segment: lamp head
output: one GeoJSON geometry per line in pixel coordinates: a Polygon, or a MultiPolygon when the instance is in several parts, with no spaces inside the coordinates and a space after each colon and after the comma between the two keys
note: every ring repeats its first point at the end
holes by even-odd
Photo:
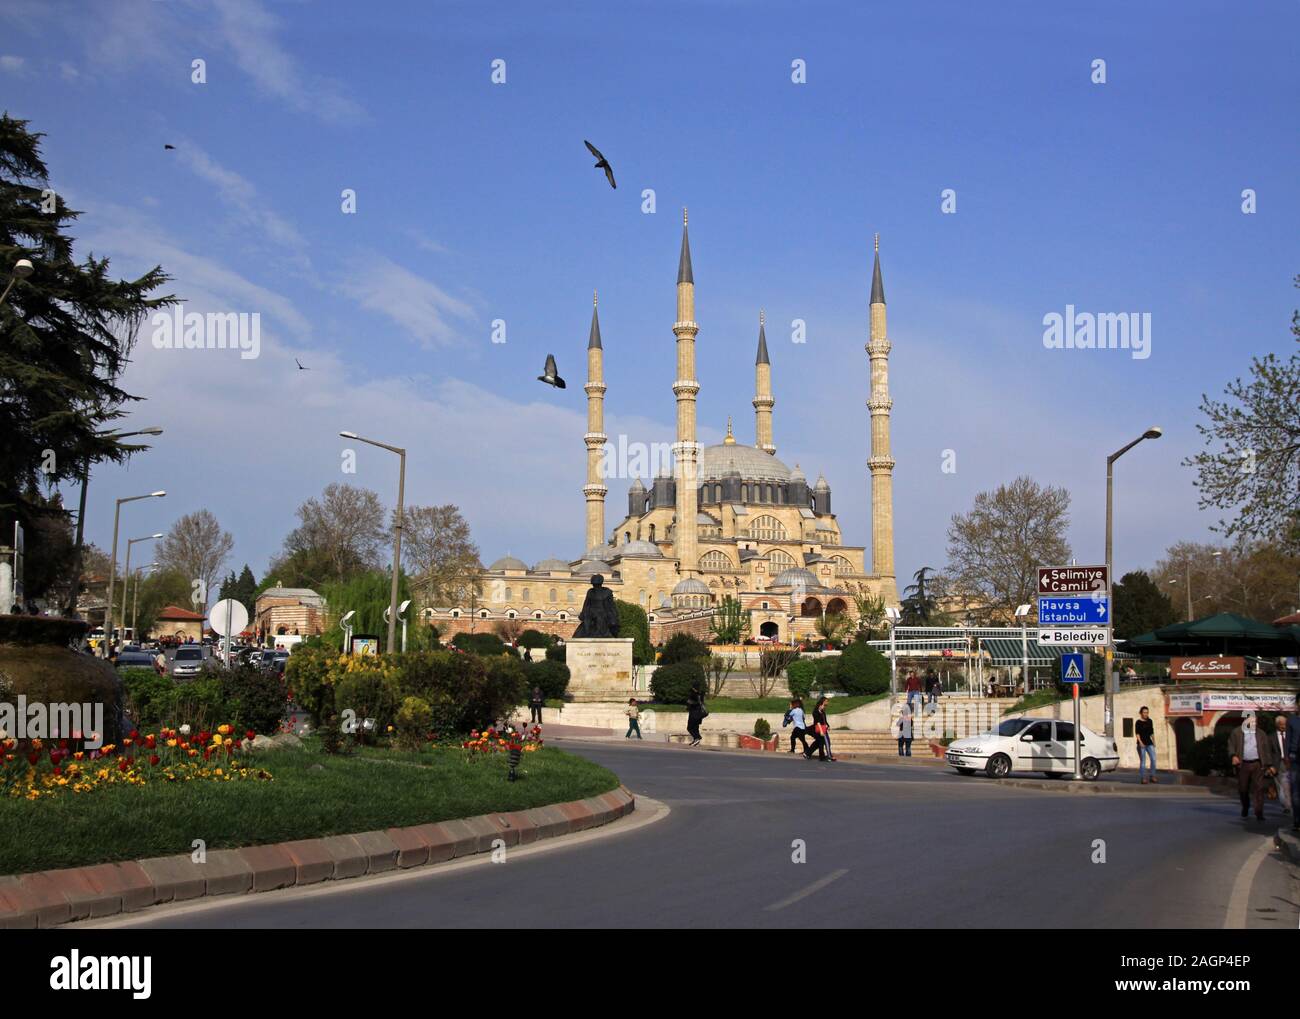
{"type": "Polygon", "coordinates": [[[25,279],[31,276],[34,270],[33,264],[29,259],[21,258],[15,262],[12,272],[15,277],[21,279],[25,279]]]}
{"type": "Polygon", "coordinates": [[[405,613],[406,610],[411,603],[411,599],[407,599],[400,604],[398,608],[398,612],[399,616],[405,613]]]}
{"type": "Polygon", "coordinates": [[[1142,439],[1157,439],[1161,437],[1163,433],[1162,427],[1157,426],[1153,426],[1145,431],[1142,439]]]}
{"type": "Polygon", "coordinates": [[[341,618],[340,623],[342,625],[346,625],[351,618],[355,615],[355,610],[350,610],[341,618]]]}
{"type": "Polygon", "coordinates": [[[1017,617],[1027,617],[1032,606],[1028,604],[1022,604],[1016,608],[1014,615],[1017,617]]]}
{"type": "Polygon", "coordinates": [[[166,497],[166,490],[159,490],[154,492],[150,493],[151,497],[166,497]]]}
{"type": "Polygon", "coordinates": [[[340,431],[339,434],[342,437],[350,439],[356,439],[357,437],[356,433],[349,431],[340,431]]]}

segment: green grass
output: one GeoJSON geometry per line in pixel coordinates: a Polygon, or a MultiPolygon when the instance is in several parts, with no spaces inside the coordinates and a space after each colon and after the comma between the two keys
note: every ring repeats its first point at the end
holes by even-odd
{"type": "MultiPolygon", "coordinates": [[[[724,713],[750,713],[775,714],[779,719],[789,707],[789,699],[781,697],[751,698],[737,698],[720,697],[706,699],[706,707],[711,714],[724,713]]],[[[827,703],[827,716],[847,712],[868,703],[887,697],[887,693],[867,696],[850,696],[830,698],[827,703]]],[[[643,702],[639,705],[644,710],[653,710],[661,712],[686,712],[685,706],[672,704],[661,705],[643,702]]],[[[807,711],[815,701],[813,697],[804,702],[807,711]]]]}
{"type": "Polygon", "coordinates": [[[1004,711],[1004,716],[1056,703],[1060,701],[1070,699],[1073,695],[1061,690],[1045,688],[1035,691],[1027,696],[1022,697],[1004,711]]]}
{"type": "Polygon", "coordinates": [[[154,783],[144,786],[112,786],[94,792],[29,801],[5,797],[0,803],[0,875],[191,852],[193,839],[203,839],[210,850],[418,824],[499,811],[517,810],[592,796],[618,788],[618,777],[604,768],[549,746],[522,759],[519,781],[508,783],[505,753],[467,764],[459,749],[436,748],[415,753],[367,748],[349,757],[332,756],[306,749],[259,754],[259,763],[274,775],[273,781],[154,783]]]}

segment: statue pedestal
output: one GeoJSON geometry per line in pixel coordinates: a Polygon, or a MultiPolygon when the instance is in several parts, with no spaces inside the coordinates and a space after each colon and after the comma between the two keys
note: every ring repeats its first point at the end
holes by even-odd
{"type": "Polygon", "coordinates": [[[570,671],[568,692],[576,702],[625,701],[636,694],[633,690],[633,638],[570,638],[566,643],[566,663],[570,671]]]}

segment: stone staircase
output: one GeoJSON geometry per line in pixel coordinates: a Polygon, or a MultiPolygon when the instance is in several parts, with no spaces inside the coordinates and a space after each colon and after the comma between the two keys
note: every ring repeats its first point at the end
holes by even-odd
{"type": "MultiPolygon", "coordinates": [[[[831,742],[835,756],[898,756],[897,738],[891,732],[838,730],[831,729],[831,742]]],[[[936,759],[930,750],[929,743],[927,739],[915,738],[912,744],[912,756],[917,757],[936,759]]],[[[784,746],[788,749],[788,743],[784,746]]]]}

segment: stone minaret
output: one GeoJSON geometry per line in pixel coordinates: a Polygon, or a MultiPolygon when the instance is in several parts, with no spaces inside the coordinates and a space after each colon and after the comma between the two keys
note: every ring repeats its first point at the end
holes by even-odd
{"type": "Polygon", "coordinates": [[[604,544],[604,517],[605,499],[608,489],[601,479],[600,468],[603,449],[607,440],[603,423],[603,402],[606,389],[603,379],[603,350],[597,311],[597,297],[593,291],[593,310],[587,352],[587,370],[588,380],[584,387],[587,394],[588,410],[587,432],[584,437],[587,453],[587,476],[583,491],[586,502],[586,533],[584,550],[590,550],[604,544]]]}
{"type": "Polygon", "coordinates": [[[673,329],[676,339],[676,378],[672,387],[676,397],[676,441],[672,449],[675,460],[676,488],[675,508],[676,516],[674,549],[683,578],[694,577],[698,571],[697,537],[698,493],[697,487],[699,446],[696,441],[696,400],[699,384],[695,377],[695,342],[698,326],[694,319],[694,286],[688,235],[687,212],[683,209],[683,230],[677,284],[676,320],[673,329]]]}
{"type": "Polygon", "coordinates": [[[760,309],[760,324],[756,362],[756,394],[753,403],[756,415],[756,447],[773,456],[776,449],[773,443],[772,434],[772,408],[774,404],[771,388],[771,369],[765,335],[765,314],[760,309]]]}
{"type": "Polygon", "coordinates": [[[883,579],[880,591],[888,604],[898,604],[894,559],[892,501],[892,471],[896,463],[890,452],[890,417],[892,405],[888,387],[888,356],[891,348],[886,329],[886,309],[879,255],[879,234],[875,238],[875,256],[870,301],[870,339],[865,348],[870,358],[871,390],[867,403],[871,418],[871,455],[868,461],[871,477],[872,519],[872,572],[883,579]]]}

